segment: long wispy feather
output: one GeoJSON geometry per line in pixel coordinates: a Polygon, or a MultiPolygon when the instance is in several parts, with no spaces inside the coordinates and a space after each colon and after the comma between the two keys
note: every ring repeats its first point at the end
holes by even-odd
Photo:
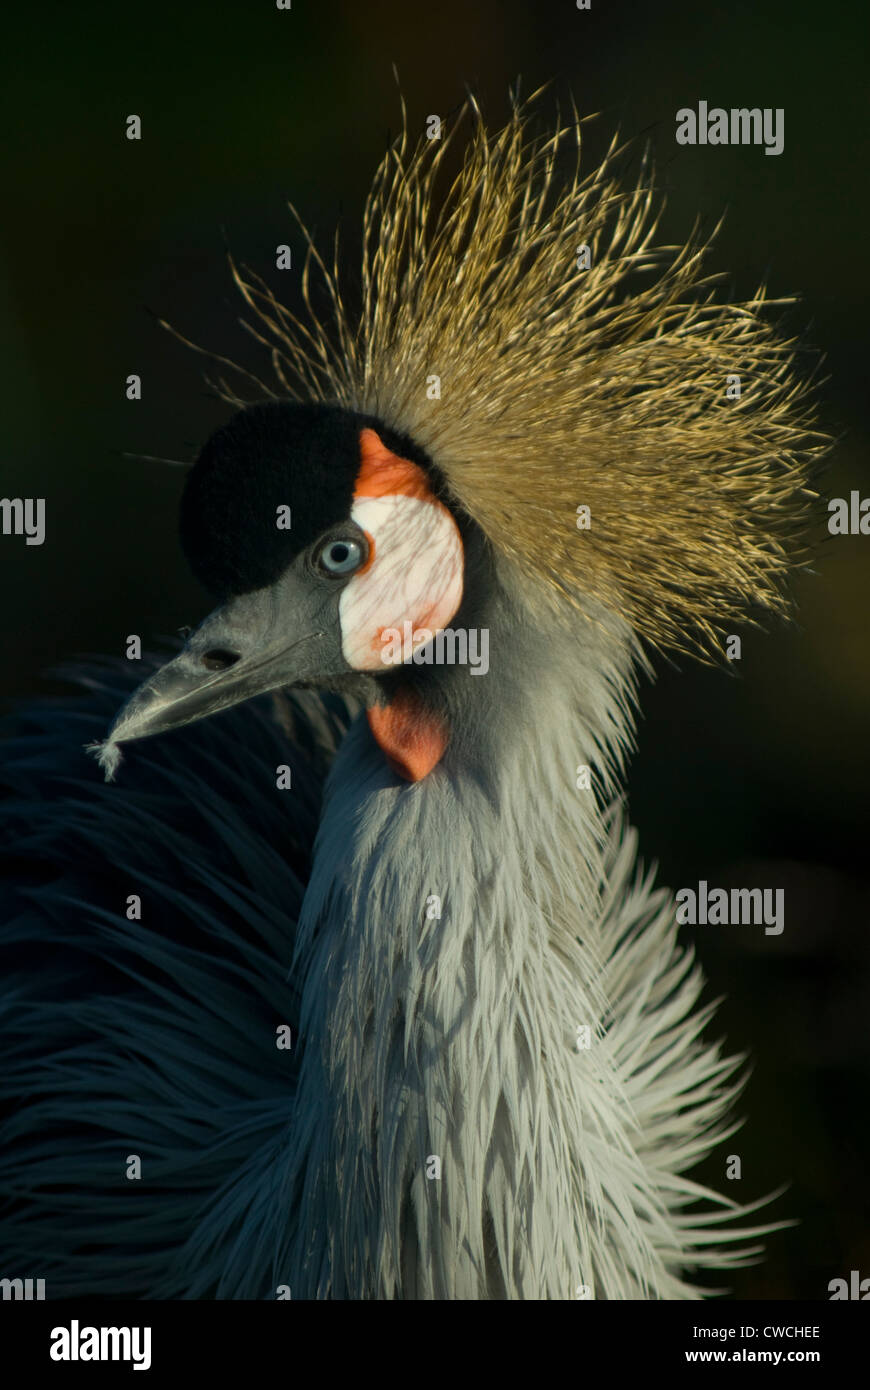
{"type": "MultiPolygon", "coordinates": [[[[724,632],[754,604],[780,613],[789,607],[784,580],[799,557],[813,493],[806,484],[824,444],[796,366],[799,345],[767,324],[765,289],[744,303],[719,302],[701,264],[710,244],[694,233],[681,248],[655,244],[659,216],[650,162],[642,157],[634,184],[624,187],[617,139],[592,173],[581,173],[579,120],[537,134],[529,106],[515,102],[507,125],[492,135],[470,97],[444,138],[411,144],[406,126],[377,170],[364,214],[361,295],[344,294],[337,256],[327,265],[295,212],[308,249],[301,284],[306,313],[298,316],[282,305],[260,277],[233,264],[233,275],[255,319],[248,327],[269,349],[279,395],[334,402],[372,413],[421,444],[442,470],[455,496],[505,556],[555,594],[592,596],[626,618],[654,647],[715,651],[724,632]],[[458,173],[447,175],[456,142],[465,136],[458,173]],[[740,399],[726,398],[726,376],[740,377],[740,399]],[[591,508],[591,528],[577,529],[577,508],[591,508]],[[578,250],[589,247],[591,268],[578,269],[578,250]],[[440,379],[440,400],[426,387],[433,375],[440,379]]],[[[222,378],[218,386],[235,405],[241,398],[222,378]]]]}
{"type": "Polygon", "coordinates": [[[579,1283],[605,1299],[700,1297],[693,1273],[708,1266],[723,1271],[756,1258],[759,1236],[776,1226],[756,1224],[757,1203],[728,1199],[693,1182],[687,1171],[732,1132],[737,1062],[701,1037],[714,1006],[699,1004],[703,976],[678,937],[673,900],[636,866],[636,839],[610,801],[608,769],[631,738],[632,638],[624,621],[563,613],[550,629],[529,624],[506,599],[488,613],[493,653],[504,657],[474,696],[485,704],[475,728],[451,743],[441,766],[410,791],[396,788],[364,726],[352,726],[337,755],[327,786],[312,873],[299,921],[294,969],[301,982],[300,1026],[306,1041],[290,1143],[302,1189],[295,1237],[286,1248],[290,1282],[307,1297],[571,1299],[579,1283]],[[574,785],[575,760],[594,767],[601,777],[602,805],[574,785]],[[429,922],[422,908],[431,892],[443,894],[440,919],[429,922]],[[590,1024],[591,1046],[577,1047],[577,1025],[590,1024]],[[441,1158],[440,1180],[427,1180],[431,1155],[441,1158]]]}

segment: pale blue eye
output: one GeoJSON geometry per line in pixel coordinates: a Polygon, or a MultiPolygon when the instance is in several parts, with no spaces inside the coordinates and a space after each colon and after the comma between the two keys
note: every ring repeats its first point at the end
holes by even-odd
{"type": "Polygon", "coordinates": [[[329,574],[342,575],[353,573],[359,567],[363,560],[363,548],[357,541],[349,539],[341,539],[328,542],[322,549],[319,556],[319,561],[321,565],[329,574]]]}

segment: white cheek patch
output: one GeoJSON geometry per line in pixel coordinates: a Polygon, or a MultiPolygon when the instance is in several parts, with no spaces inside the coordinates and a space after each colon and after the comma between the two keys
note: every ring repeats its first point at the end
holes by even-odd
{"type": "Polygon", "coordinates": [[[374,541],[374,555],[367,568],[348,583],[339,600],[343,655],[350,666],[358,670],[374,670],[405,660],[448,624],[460,605],[463,588],[463,550],[460,534],[450,511],[437,500],[398,494],[356,498],[350,516],[374,541]],[[401,655],[396,656],[396,631],[403,638],[401,655]]]}

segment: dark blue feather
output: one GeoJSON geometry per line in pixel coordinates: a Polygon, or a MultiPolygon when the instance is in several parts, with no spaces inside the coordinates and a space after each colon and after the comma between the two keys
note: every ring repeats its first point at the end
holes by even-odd
{"type": "Polygon", "coordinates": [[[293,1202],[282,1160],[299,1062],[298,997],[287,975],[318,822],[323,778],[351,715],[343,699],[300,692],[253,701],[200,724],[130,748],[116,782],[108,786],[82,745],[103,735],[115,712],[144,676],[143,663],[103,663],[74,673],[83,694],[39,702],[9,721],[3,750],[0,832],[3,980],[0,990],[0,1183],[3,1275],[47,1278],[47,1297],[89,1293],[128,1297],[267,1297],[281,1277],[275,1262],[293,1202]],[[292,767],[292,791],[277,790],[275,769],[282,762],[292,767]],[[280,1023],[293,1028],[292,1051],[275,1046],[280,1023]],[[142,1180],[126,1178],[128,1154],[142,1157],[142,1180]],[[125,917],[130,893],[142,898],[142,921],[125,917]]]}

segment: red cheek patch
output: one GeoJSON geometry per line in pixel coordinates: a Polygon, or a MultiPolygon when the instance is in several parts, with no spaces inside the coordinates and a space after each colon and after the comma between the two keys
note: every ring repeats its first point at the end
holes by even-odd
{"type": "Polygon", "coordinates": [[[417,465],[392,453],[382,442],[375,430],[367,427],[360,431],[360,448],[361,466],[356,479],[354,494],[355,498],[372,498],[393,495],[406,496],[421,499],[431,499],[431,490],[423,470],[417,465]]]}
{"type": "Polygon", "coordinates": [[[399,691],[388,707],[376,706],[367,711],[368,722],[375,738],[392,770],[407,781],[416,782],[425,778],[441,759],[446,749],[448,738],[445,723],[425,709],[419,698],[410,690],[399,691]]]}
{"type": "MultiPolygon", "coordinates": [[[[445,627],[459,607],[462,595],[463,556],[461,539],[453,515],[434,495],[424,469],[387,449],[374,428],[360,431],[360,468],[356,479],[351,516],[366,533],[370,551],[367,563],[350,581],[340,599],[343,650],[349,665],[358,670],[383,670],[393,663],[387,639],[410,622],[412,631],[423,633],[417,646],[445,627]]],[[[375,706],[366,712],[371,731],[393,772],[414,783],[426,777],[442,758],[448,743],[448,730],[441,718],[431,713],[412,689],[399,689],[389,707],[375,706]]]]}

